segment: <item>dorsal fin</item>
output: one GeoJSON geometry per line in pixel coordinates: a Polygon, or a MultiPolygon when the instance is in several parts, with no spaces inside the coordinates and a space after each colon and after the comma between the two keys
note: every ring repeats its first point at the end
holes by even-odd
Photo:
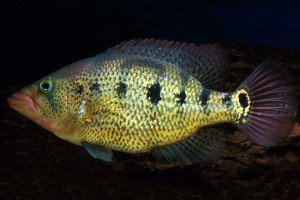
{"type": "Polygon", "coordinates": [[[227,56],[224,50],[219,45],[203,45],[197,46],[194,44],[190,44],[184,43],[165,40],[147,39],[142,40],[138,39],[124,42],[109,49],[103,53],[104,55],[117,56],[134,56],[155,59],[173,64],[177,66],[187,73],[192,75],[200,81],[206,88],[213,89],[223,89],[225,84],[224,85],[228,72],[228,67],[227,56]]]}

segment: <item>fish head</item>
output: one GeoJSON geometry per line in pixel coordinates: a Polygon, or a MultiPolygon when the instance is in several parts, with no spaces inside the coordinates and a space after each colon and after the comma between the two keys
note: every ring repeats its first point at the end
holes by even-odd
{"type": "MultiPolygon", "coordinates": [[[[88,63],[80,62],[82,63],[76,63],[55,72],[25,87],[18,92],[7,98],[7,101],[10,107],[33,121],[42,127],[61,138],[69,141],[74,140],[67,137],[71,137],[68,132],[73,122],[78,107],[82,99],[83,93],[83,87],[80,83],[82,75],[89,66],[88,63]]],[[[70,141],[76,144],[79,142],[70,141]]]]}
{"type": "Polygon", "coordinates": [[[57,87],[58,84],[62,84],[63,82],[51,76],[48,76],[30,85],[25,87],[7,99],[9,106],[18,112],[32,120],[39,125],[48,130],[52,132],[59,132],[63,131],[62,129],[66,128],[67,124],[61,124],[62,121],[66,122],[69,114],[65,106],[66,102],[65,98],[69,98],[65,94],[65,92],[60,90],[64,87],[57,87]]]}

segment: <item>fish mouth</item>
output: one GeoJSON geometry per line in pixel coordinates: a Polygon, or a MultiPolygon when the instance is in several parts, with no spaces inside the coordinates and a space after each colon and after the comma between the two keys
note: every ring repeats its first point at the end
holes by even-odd
{"type": "Polygon", "coordinates": [[[37,102],[36,103],[30,94],[18,93],[16,93],[12,95],[12,96],[7,98],[7,101],[10,107],[23,114],[24,114],[23,111],[27,110],[33,112],[34,112],[38,109],[36,108],[40,108],[40,107],[37,102]]]}
{"type": "Polygon", "coordinates": [[[54,131],[53,123],[44,116],[38,113],[45,113],[41,106],[37,103],[31,95],[29,92],[28,94],[22,93],[16,93],[9,97],[8,96],[7,101],[9,105],[9,106],[18,112],[27,117],[39,125],[50,131],[54,131]]]}

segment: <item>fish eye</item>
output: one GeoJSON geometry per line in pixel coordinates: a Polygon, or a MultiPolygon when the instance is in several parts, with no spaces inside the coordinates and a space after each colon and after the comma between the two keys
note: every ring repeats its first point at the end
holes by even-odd
{"type": "Polygon", "coordinates": [[[52,80],[42,80],[40,83],[40,90],[44,93],[49,93],[52,89],[53,85],[52,80]]]}

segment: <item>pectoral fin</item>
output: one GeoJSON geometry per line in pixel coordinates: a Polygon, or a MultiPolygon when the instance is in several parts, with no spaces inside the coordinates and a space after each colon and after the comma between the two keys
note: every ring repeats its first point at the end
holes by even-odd
{"type": "Polygon", "coordinates": [[[113,155],[112,150],[101,146],[97,146],[88,144],[84,142],[83,145],[84,149],[92,156],[95,158],[97,158],[103,160],[107,162],[111,162],[113,161],[112,158],[113,155]]]}
{"type": "Polygon", "coordinates": [[[215,160],[219,158],[223,155],[225,148],[225,138],[222,129],[210,128],[202,128],[197,134],[192,136],[187,139],[180,142],[172,145],[159,148],[152,151],[153,155],[159,160],[165,160],[171,163],[176,162],[185,163],[183,162],[197,163],[210,162],[215,160]]]}

